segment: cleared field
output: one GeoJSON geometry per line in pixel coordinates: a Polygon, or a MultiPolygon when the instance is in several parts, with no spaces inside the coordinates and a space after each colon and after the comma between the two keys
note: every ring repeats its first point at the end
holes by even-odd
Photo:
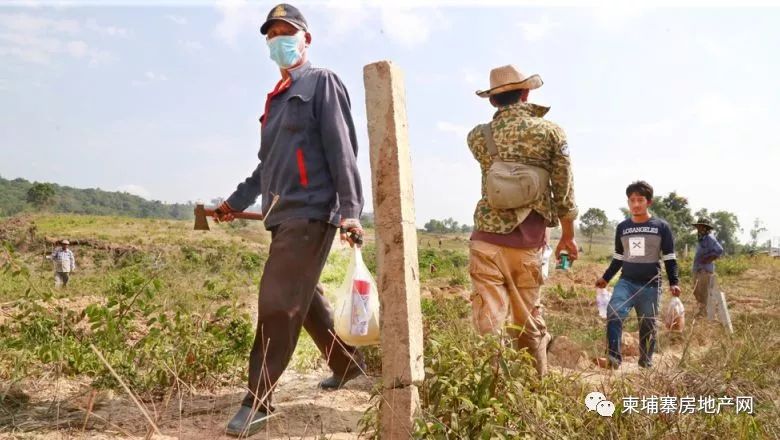
{"type": "MultiPolygon", "coordinates": [[[[194,232],[190,222],[64,215],[6,218],[0,224],[0,266],[0,438],[144,438],[151,426],[92,349],[100,351],[146,408],[163,435],[182,438],[221,438],[223,427],[242,397],[247,354],[252,340],[257,288],[271,237],[257,224],[212,225],[212,232],[194,232]],[[44,258],[57,238],[69,238],[79,266],[67,290],[54,290],[51,263],[44,258]]],[[[543,289],[546,319],[553,334],[561,336],[551,355],[553,374],[541,381],[532,372],[526,355],[504,347],[500,341],[475,336],[470,321],[467,235],[418,235],[426,347],[426,380],[421,388],[423,411],[416,436],[428,438],[626,438],[777,438],[779,434],[780,349],[780,261],[764,257],[728,257],[718,262],[719,281],[728,297],[735,333],[728,336],[718,323],[689,319],[683,334],[660,331],[656,367],[640,371],[631,355],[618,371],[603,370],[593,362],[605,349],[605,323],[597,314],[593,284],[609,262],[612,237],[595,237],[591,251],[585,239],[583,256],[569,272],[554,271],[543,289]],[[719,414],[623,414],[623,399],[632,396],[675,396],[754,397],[753,415],[726,408],[719,414]],[[618,406],[610,419],[586,411],[583,397],[592,391],[601,391],[618,406]]],[[[368,348],[369,375],[332,394],[316,390],[316,383],[327,373],[314,344],[304,333],[277,394],[278,412],[261,438],[352,438],[372,435],[378,399],[374,391],[380,366],[380,348],[368,348]]],[[[350,250],[336,242],[321,279],[332,300],[343,280],[350,250]]],[[[689,259],[681,259],[683,300],[687,310],[694,310],[689,259]]],[[[372,270],[376,270],[371,231],[363,253],[372,270]]],[[[630,317],[624,330],[630,334],[637,332],[636,318],[630,317]]]]}

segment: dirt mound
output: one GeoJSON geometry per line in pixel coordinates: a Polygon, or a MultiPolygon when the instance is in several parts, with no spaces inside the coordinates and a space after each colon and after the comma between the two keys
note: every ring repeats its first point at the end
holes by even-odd
{"type": "Polygon", "coordinates": [[[33,221],[32,216],[26,215],[20,215],[8,219],[0,223],[0,243],[5,242],[9,243],[16,249],[22,251],[27,251],[30,246],[36,242],[37,238],[37,226],[33,221]]]}
{"type": "MultiPolygon", "coordinates": [[[[135,245],[123,244],[118,244],[99,240],[79,238],[68,239],[71,247],[76,246],[93,248],[92,249],[108,251],[115,258],[130,254],[133,254],[144,250],[140,247],[135,245]]],[[[59,244],[60,238],[50,237],[46,236],[44,240],[46,244],[53,247],[59,244]]]]}
{"type": "Polygon", "coordinates": [[[553,344],[548,353],[548,364],[573,369],[580,368],[587,364],[587,353],[575,342],[565,336],[560,336],[555,339],[553,344]]]}

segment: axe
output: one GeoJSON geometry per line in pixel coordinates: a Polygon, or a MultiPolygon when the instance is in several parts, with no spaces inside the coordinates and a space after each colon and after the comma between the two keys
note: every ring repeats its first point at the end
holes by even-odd
{"type": "MultiPolygon", "coordinates": [[[[202,203],[197,203],[194,210],[195,219],[194,230],[210,230],[207,219],[207,216],[215,217],[215,209],[206,209],[202,203]]],[[[233,217],[238,218],[263,221],[264,219],[273,208],[280,196],[275,195],[270,207],[265,215],[259,213],[245,212],[232,212],[233,217]]]]}

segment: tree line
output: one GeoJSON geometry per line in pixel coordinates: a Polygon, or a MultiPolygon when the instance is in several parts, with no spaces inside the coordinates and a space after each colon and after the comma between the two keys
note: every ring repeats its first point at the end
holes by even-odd
{"type": "Polygon", "coordinates": [[[432,219],[424,225],[425,231],[431,233],[438,233],[442,234],[451,233],[466,233],[472,231],[472,226],[464,224],[463,225],[451,218],[449,218],[442,220],[432,219]]]}
{"type": "Polygon", "coordinates": [[[10,180],[0,177],[0,216],[9,216],[28,211],[45,211],[61,213],[71,213],[95,215],[117,215],[144,218],[148,217],[178,219],[189,219],[193,217],[194,204],[190,203],[178,203],[170,204],[155,200],[151,201],[125,192],[114,192],[91,188],[81,189],[50,183],[28,181],[22,178],[10,180]]]}

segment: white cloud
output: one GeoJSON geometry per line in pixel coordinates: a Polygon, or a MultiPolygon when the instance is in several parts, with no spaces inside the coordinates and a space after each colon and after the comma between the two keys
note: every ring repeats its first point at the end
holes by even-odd
{"type": "Polygon", "coordinates": [[[151,81],[166,81],[167,77],[163,74],[161,74],[155,73],[151,71],[146,71],[144,77],[151,81]]]}
{"type": "Polygon", "coordinates": [[[93,22],[88,22],[86,26],[74,20],[58,19],[34,16],[26,13],[0,14],[0,56],[15,58],[24,62],[45,65],[51,64],[58,56],[65,55],[73,58],[86,60],[90,66],[95,66],[113,59],[112,54],[104,50],[94,48],[81,39],[74,39],[75,36],[83,36],[85,30],[99,31],[105,34],[118,35],[127,35],[126,31],[113,27],[101,27],[93,22]]]}
{"type": "Polygon", "coordinates": [[[77,58],[82,58],[88,54],[89,48],[87,44],[83,41],[71,41],[66,44],[66,51],[73,56],[77,58]]]}
{"type": "Polygon", "coordinates": [[[382,29],[384,33],[397,42],[403,45],[411,46],[427,40],[431,30],[429,17],[425,14],[416,13],[414,9],[388,8],[383,8],[381,12],[381,17],[382,29]]]}
{"type": "Polygon", "coordinates": [[[156,82],[160,82],[167,81],[168,77],[164,74],[159,73],[151,71],[145,71],[142,79],[138,79],[131,81],[132,85],[137,87],[142,86],[156,82]]]}
{"type": "Polygon", "coordinates": [[[133,184],[127,184],[121,186],[117,188],[117,191],[124,192],[135,195],[139,196],[146,199],[151,199],[151,195],[149,191],[145,188],[139,185],[133,184]]]}
{"type": "Polygon", "coordinates": [[[596,23],[605,30],[616,31],[622,30],[627,26],[629,22],[645,13],[648,7],[637,3],[619,3],[614,1],[605,3],[601,6],[594,8],[592,13],[596,23]]]}
{"type": "Polygon", "coordinates": [[[179,16],[171,15],[166,15],[166,18],[176,24],[181,25],[186,25],[188,22],[187,18],[179,16]]]}
{"type": "Polygon", "coordinates": [[[97,23],[94,19],[89,19],[86,24],[86,28],[92,31],[105,35],[113,37],[128,37],[130,33],[128,30],[120,27],[112,26],[104,26],[97,23]]]}
{"type": "Polygon", "coordinates": [[[713,93],[703,96],[692,105],[692,112],[700,122],[709,125],[716,125],[727,124],[730,122],[735,122],[740,113],[737,108],[722,95],[713,93]]]}
{"type": "Polygon", "coordinates": [[[235,45],[238,35],[252,29],[259,33],[258,27],[265,19],[265,13],[255,4],[251,4],[245,0],[218,0],[216,6],[217,10],[221,14],[221,18],[214,31],[214,34],[218,39],[231,46],[235,45]]]}
{"type": "Polygon", "coordinates": [[[81,26],[76,20],[60,20],[34,16],[26,13],[17,13],[13,14],[0,14],[0,27],[12,33],[25,34],[23,35],[36,34],[46,32],[57,33],[76,34],[81,31],[81,26]]]}
{"type": "Polygon", "coordinates": [[[450,25],[446,18],[438,9],[421,7],[419,8],[393,6],[381,6],[381,23],[383,32],[389,37],[397,43],[407,46],[412,46],[426,42],[434,31],[447,29],[450,25]]]}
{"type": "Polygon", "coordinates": [[[333,45],[341,43],[347,36],[357,34],[362,35],[366,35],[368,29],[368,24],[372,17],[369,9],[357,4],[344,1],[330,2],[325,10],[326,20],[327,24],[320,30],[318,30],[318,35],[321,31],[320,39],[327,44],[333,45]]]}
{"type": "Polygon", "coordinates": [[[180,40],[179,45],[186,51],[192,53],[198,52],[204,49],[204,45],[197,41],[184,40],[180,40]]]}
{"type": "Polygon", "coordinates": [[[477,86],[481,85],[481,82],[484,81],[483,75],[481,75],[471,68],[463,68],[462,73],[463,79],[465,83],[471,86],[477,86]]]}
{"type": "Polygon", "coordinates": [[[541,17],[538,21],[532,22],[525,22],[517,24],[521,28],[525,40],[531,42],[539,41],[548,36],[553,29],[559,26],[559,23],[551,21],[546,15],[541,17]]]}
{"type": "MultiPolygon", "coordinates": [[[[379,28],[383,34],[395,42],[405,46],[411,46],[427,41],[434,31],[450,28],[450,23],[438,9],[423,5],[419,7],[411,4],[390,6],[376,2],[346,1],[338,2],[330,1],[322,11],[326,24],[315,31],[326,44],[337,44],[350,35],[359,35],[363,38],[379,28]]],[[[219,0],[215,6],[221,18],[214,30],[214,37],[233,47],[240,34],[251,32],[258,36],[260,25],[265,21],[267,12],[266,5],[260,6],[245,0],[219,0]]]]}
{"type": "Polygon", "coordinates": [[[727,55],[729,51],[724,47],[724,45],[717,42],[713,39],[700,35],[696,35],[695,39],[695,43],[708,54],[717,58],[721,58],[727,55]]]}
{"type": "Polygon", "coordinates": [[[454,124],[449,122],[443,121],[437,121],[436,126],[437,130],[447,133],[451,133],[455,134],[458,138],[464,142],[468,133],[470,130],[470,128],[462,125],[454,124]]]}

